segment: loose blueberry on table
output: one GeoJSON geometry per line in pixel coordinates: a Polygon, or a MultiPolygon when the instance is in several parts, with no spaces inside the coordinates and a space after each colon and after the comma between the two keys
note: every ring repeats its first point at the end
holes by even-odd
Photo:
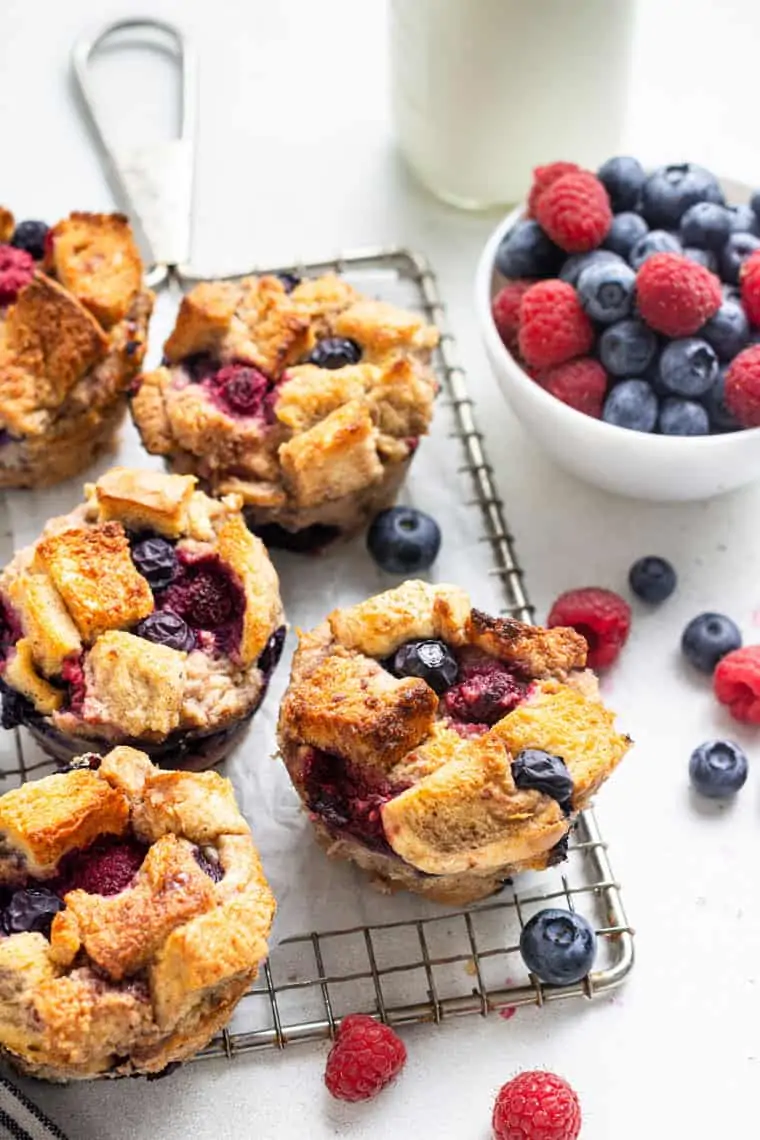
{"type": "Polygon", "coordinates": [[[440,528],[433,518],[423,512],[410,507],[393,507],[377,514],[370,527],[367,536],[367,546],[370,553],[380,567],[389,573],[410,575],[429,568],[437,557],[441,543],[440,528]]]}
{"type": "Polygon", "coordinates": [[[666,559],[656,556],[647,556],[637,560],[631,567],[629,573],[629,584],[634,594],[642,600],[651,604],[658,604],[670,597],[676,588],[677,576],[673,566],[666,559]]]}
{"type": "Polygon", "coordinates": [[[742,788],[747,779],[748,767],[746,755],[738,745],[730,741],[708,741],[694,750],[689,761],[689,772],[691,783],[697,792],[708,798],[721,799],[730,797],[742,788]]]}
{"type": "Polygon", "coordinates": [[[682,652],[689,662],[701,672],[712,674],[721,659],[742,645],[742,637],[739,628],[731,619],[721,614],[709,612],[699,615],[690,621],[683,633],[681,641],[682,652]]]}

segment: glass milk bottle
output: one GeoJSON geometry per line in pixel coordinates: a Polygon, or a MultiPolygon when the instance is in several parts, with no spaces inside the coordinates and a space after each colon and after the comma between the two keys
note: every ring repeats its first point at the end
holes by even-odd
{"type": "Polygon", "coordinates": [[[593,168],[618,151],[624,117],[635,0],[390,0],[391,91],[396,134],[402,153],[421,181],[438,196],[458,206],[474,209],[514,203],[525,194],[533,166],[563,158],[593,168]]]}

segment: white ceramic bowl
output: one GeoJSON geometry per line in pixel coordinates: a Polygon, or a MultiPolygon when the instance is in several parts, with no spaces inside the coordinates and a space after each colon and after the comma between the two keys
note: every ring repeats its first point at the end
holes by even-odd
{"type": "MultiPolygon", "coordinates": [[[[494,267],[494,257],[500,241],[522,216],[522,206],[507,216],[490,236],[480,259],[476,280],[476,309],[486,351],[495,374],[512,409],[536,442],[563,468],[582,479],[601,488],[627,497],[663,502],[707,499],[760,479],[760,428],[710,436],[672,437],[641,433],[611,425],[576,411],[546,392],[522,370],[500,339],[491,314],[491,300],[503,282],[494,267]]],[[[732,203],[743,197],[726,184],[727,195],[732,203]]]]}

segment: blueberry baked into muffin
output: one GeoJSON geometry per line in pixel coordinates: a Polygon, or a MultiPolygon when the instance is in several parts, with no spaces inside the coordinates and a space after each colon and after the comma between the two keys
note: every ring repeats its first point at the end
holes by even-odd
{"type": "Polygon", "coordinates": [[[332,856],[352,860],[384,890],[408,889],[442,902],[461,904],[488,896],[520,869],[543,869],[563,859],[572,821],[620,761],[632,742],[613,728],[614,716],[600,702],[595,675],[585,669],[586,643],[572,628],[543,629],[474,610],[466,593],[457,587],[412,580],[352,607],[333,611],[324,623],[301,637],[279,718],[278,736],[281,756],[316,829],[317,838],[332,856]]]}
{"type": "Polygon", "coordinates": [[[275,906],[248,827],[236,805],[231,783],[218,774],[160,771],[139,751],[119,746],[102,758],[92,753],[76,759],[69,770],[24,785],[0,797],[0,1052],[26,1074],[54,1081],[96,1077],[159,1073],[203,1048],[227,1022],[265,957],[275,906]]]}
{"type": "Polygon", "coordinates": [[[142,376],[130,406],[147,451],[164,456],[173,471],[196,474],[212,494],[242,494],[248,523],[267,541],[295,549],[317,548],[334,537],[360,530],[377,512],[393,503],[420,437],[428,431],[437,384],[428,363],[439,334],[418,315],[361,295],[336,274],[303,280],[285,275],[200,283],[183,300],[174,329],[164,347],[164,366],[142,376]]]}
{"type": "Polygon", "coordinates": [[[74,213],[51,228],[40,222],[25,221],[16,226],[10,212],[0,208],[0,487],[35,488],[51,485],[83,471],[97,455],[109,449],[126,410],[126,392],[142,364],[154,295],[142,285],[142,261],[126,217],[116,214],[74,213]]]}
{"type": "Polygon", "coordinates": [[[63,761],[89,748],[102,751],[120,743],[139,746],[164,767],[206,767],[222,759],[241,735],[263,696],[282,649],[285,633],[277,576],[263,545],[245,526],[237,495],[216,502],[195,488],[195,477],[114,467],[86,489],[86,501],[68,515],[50,520],[38,542],[18,552],[0,576],[0,678],[4,726],[25,725],[45,750],[63,761]]]}

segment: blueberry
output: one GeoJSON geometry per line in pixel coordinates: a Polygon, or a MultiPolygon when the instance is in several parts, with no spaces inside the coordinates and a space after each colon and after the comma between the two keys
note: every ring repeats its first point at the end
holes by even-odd
{"type": "Polygon", "coordinates": [[[725,200],[718,181],[714,175],[696,164],[687,163],[661,167],[645,180],[641,194],[641,212],[652,227],[676,228],[687,209],[699,202],[710,202],[722,205],[725,200]]]}
{"type": "Polygon", "coordinates": [[[441,543],[441,533],[438,524],[429,515],[410,507],[393,507],[378,514],[370,526],[367,537],[367,545],[369,552],[382,569],[395,574],[410,574],[429,568],[437,557],[441,543]]]}
{"type": "Polygon", "coordinates": [[[641,163],[635,157],[619,156],[608,160],[598,169],[597,176],[607,190],[613,212],[617,213],[634,209],[638,203],[646,175],[641,163]]]}
{"type": "Polygon", "coordinates": [[[6,934],[11,935],[16,933],[33,932],[41,933],[48,937],[54,916],[65,907],[63,900],[50,890],[40,887],[17,890],[12,896],[2,915],[2,925],[6,934]]]}
{"type": "Polygon", "coordinates": [[[289,293],[301,283],[302,278],[296,274],[288,272],[284,272],[277,274],[277,277],[283,285],[287,293],[289,293]]]}
{"type": "Polygon", "coordinates": [[[738,430],[742,427],[739,422],[727,407],[724,394],[726,369],[722,368],[712,387],[703,398],[704,405],[707,411],[712,429],[716,432],[725,432],[738,430]]]}
{"type": "Polygon", "coordinates": [[[619,263],[623,260],[615,253],[610,250],[598,249],[592,251],[570,255],[564,262],[559,273],[560,279],[576,287],[582,273],[589,267],[601,264],[619,263]]]}
{"type": "Polygon", "coordinates": [[[699,335],[712,347],[720,361],[728,362],[748,344],[750,335],[749,323],[744,309],[740,301],[725,299],[717,312],[699,331],[699,335]]]}
{"type": "Polygon", "coordinates": [[[455,683],[458,677],[458,663],[444,642],[436,640],[411,641],[398,648],[390,661],[390,672],[399,677],[414,677],[423,679],[436,693],[441,694],[455,683]]]}
{"type": "Polygon", "coordinates": [[[361,360],[362,354],[361,348],[357,342],[349,338],[339,337],[328,337],[317,342],[308,359],[309,363],[324,369],[334,370],[347,366],[356,364],[361,360]]]}
{"type": "Polygon", "coordinates": [[[730,232],[735,233],[750,233],[756,236],[760,235],[760,228],[758,225],[758,220],[751,205],[743,204],[728,206],[727,210],[730,220],[730,232]]]}
{"type": "Polygon", "coordinates": [[[598,263],[584,269],[579,278],[577,288],[582,307],[592,319],[601,323],[610,324],[627,317],[631,312],[634,300],[636,276],[632,269],[624,264],[612,263],[598,263]]]}
{"type": "Polygon", "coordinates": [[[637,560],[631,567],[629,573],[629,585],[634,594],[642,600],[651,604],[658,604],[664,601],[674,592],[677,582],[677,575],[671,563],[662,557],[654,556],[646,556],[637,560]]]}
{"type": "Polygon", "coordinates": [[[681,648],[683,653],[693,666],[702,672],[711,674],[720,660],[730,652],[741,647],[742,639],[740,631],[734,622],[725,615],[709,612],[698,615],[686,627],[681,638],[681,648]]]}
{"type": "Polygon", "coordinates": [[[614,377],[640,377],[655,358],[658,345],[656,334],[639,319],[628,319],[615,324],[605,329],[600,338],[598,346],[600,360],[607,371],[614,377]]]}
{"type": "Polygon", "coordinates": [[[45,241],[49,228],[45,222],[36,220],[26,220],[17,224],[11,239],[10,244],[16,248],[24,250],[30,254],[35,260],[42,260],[44,253],[45,241]]]}
{"type": "Polygon", "coordinates": [[[266,680],[270,678],[280,660],[284,646],[287,631],[285,626],[280,626],[269,638],[257,662],[257,666],[266,680]]]}
{"type": "Polygon", "coordinates": [[[655,427],[658,411],[658,400],[650,384],[640,379],[621,380],[611,391],[607,397],[603,408],[602,419],[606,422],[621,427],[643,432],[652,432],[655,427]]]}
{"type": "Polygon", "coordinates": [[[717,274],[719,270],[719,258],[717,253],[712,250],[693,247],[684,247],[682,252],[685,257],[694,262],[702,266],[711,272],[717,274]]]}
{"type": "Polygon", "coordinates": [[[196,846],[193,851],[193,854],[197,864],[204,873],[216,883],[221,882],[224,877],[224,869],[220,861],[218,850],[212,846],[206,846],[202,848],[196,846]]]}
{"type": "Polygon", "coordinates": [[[163,589],[171,583],[177,574],[178,567],[175,549],[172,543],[161,537],[150,537],[137,542],[133,545],[131,553],[133,562],[141,575],[146,578],[153,590],[163,589]]]}
{"type": "Polygon", "coordinates": [[[760,190],[755,190],[750,199],[750,206],[757,220],[760,219],[760,190]]]}
{"type": "Polygon", "coordinates": [[[527,968],[543,982],[554,985],[570,985],[576,983],[586,976],[593,964],[596,952],[596,935],[587,920],[579,914],[557,908],[547,908],[534,915],[525,926],[520,937],[520,951],[527,968]]]}
{"type": "Polygon", "coordinates": [[[760,248],[760,238],[748,232],[731,233],[720,255],[720,270],[722,279],[729,284],[737,285],[739,281],[739,276],[741,265],[756,249],[760,248]]]}
{"type": "Polygon", "coordinates": [[[518,753],[511,766],[512,775],[517,788],[523,790],[536,790],[552,797],[569,815],[574,787],[573,779],[564,761],[561,757],[536,749],[524,749],[518,753]]]}
{"type": "Polygon", "coordinates": [[[633,246],[648,234],[648,226],[644,220],[639,214],[632,212],[623,212],[614,216],[609,230],[603,244],[605,249],[614,252],[623,258],[628,259],[633,246]]]}
{"type": "Polygon", "coordinates": [[[732,741],[707,741],[694,750],[689,760],[689,773],[692,785],[701,795],[716,799],[727,798],[739,791],[746,781],[748,772],[747,758],[743,750],[732,741]]]}
{"type": "Polygon", "coordinates": [[[701,396],[709,390],[718,375],[719,367],[717,357],[713,349],[706,341],[696,337],[688,337],[670,341],[664,348],[660,357],[659,370],[660,381],[664,390],[670,394],[692,398],[701,396]]]}
{"type": "Polygon", "coordinates": [[[657,253],[682,253],[682,247],[678,238],[673,234],[664,230],[652,230],[633,245],[629,255],[629,262],[634,270],[638,270],[649,257],[657,253]]]}
{"type": "Polygon", "coordinates": [[[136,635],[156,644],[163,645],[179,651],[190,652],[196,647],[196,636],[181,616],[168,611],[154,611],[137,624],[134,631],[136,635]]]}
{"type": "Polygon", "coordinates": [[[732,230],[733,218],[728,208],[711,202],[698,202],[685,212],[680,223],[680,238],[685,246],[720,251],[732,230]]]}
{"type": "Polygon", "coordinates": [[[660,434],[671,436],[694,436],[711,434],[708,414],[703,406],[695,401],[676,397],[666,397],[661,404],[657,427],[660,434]]]}
{"type": "Polygon", "coordinates": [[[496,268],[507,278],[545,278],[554,276],[558,270],[564,256],[562,252],[548,237],[534,220],[525,220],[519,222],[502,240],[496,252],[495,259],[496,268]]]}

